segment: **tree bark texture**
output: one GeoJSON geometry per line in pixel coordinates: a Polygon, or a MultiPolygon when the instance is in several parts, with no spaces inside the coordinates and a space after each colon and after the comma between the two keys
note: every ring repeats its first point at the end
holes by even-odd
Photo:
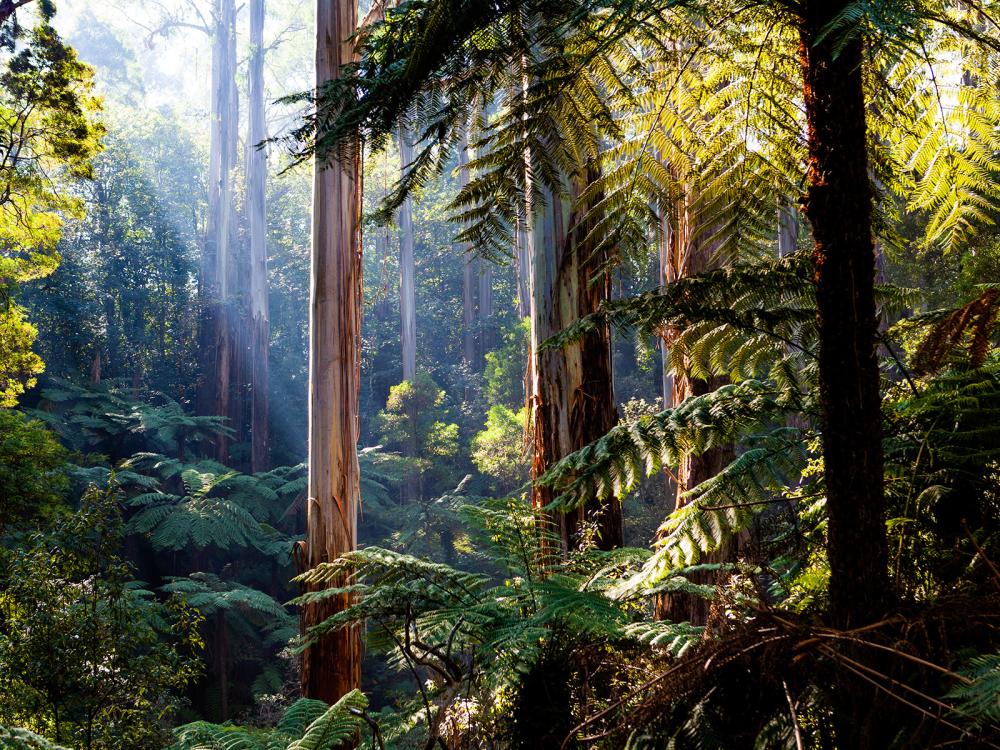
{"type": "MultiPolygon", "coordinates": [[[[362,298],[363,293],[360,230],[362,178],[360,156],[355,150],[353,154],[315,165],[310,306],[309,470],[305,562],[309,568],[335,559],[356,547],[356,524],[360,500],[359,469],[357,457],[362,298]]],[[[359,628],[348,628],[327,635],[304,651],[301,679],[302,695],[332,703],[359,685],[362,650],[359,628]]],[[[317,0],[317,26],[316,73],[318,86],[339,75],[341,65],[356,59],[350,38],[357,24],[357,4],[351,0],[317,0]]],[[[351,600],[344,596],[302,609],[302,626],[305,630],[348,606],[351,600]]]]}
{"type": "Polygon", "coordinates": [[[804,4],[801,29],[801,54],[808,133],[807,191],[803,208],[813,230],[819,337],[819,382],[828,515],[827,545],[830,568],[830,608],[835,624],[844,627],[863,625],[882,614],[888,599],[888,583],[879,370],[876,362],[875,251],[871,228],[873,196],[868,174],[865,103],[862,74],[862,44],[856,38],[841,44],[837,34],[822,36],[831,20],[848,4],[811,1],[804,4]]]}
{"type": "Polygon", "coordinates": [[[267,166],[266,152],[261,146],[267,137],[265,111],[263,30],[265,18],[265,0],[251,0],[250,13],[250,42],[251,48],[249,86],[249,132],[247,162],[247,205],[250,253],[250,288],[249,292],[251,377],[250,386],[251,414],[251,471],[255,473],[269,469],[269,331],[266,190],[267,166]]]}
{"type": "MultiPolygon", "coordinates": [[[[538,351],[539,344],[581,317],[594,313],[610,293],[610,274],[601,271],[606,259],[586,241],[587,223],[574,228],[578,216],[571,214],[571,198],[579,193],[583,176],[568,180],[570,196],[548,195],[545,205],[535,207],[531,213],[531,334],[533,449],[532,476],[537,478],[562,458],[603,436],[618,422],[613,390],[610,330],[604,328],[560,349],[538,351]]],[[[596,546],[607,550],[623,545],[622,506],[616,497],[603,502],[593,501],[578,510],[551,518],[552,529],[559,535],[563,553],[579,545],[584,524],[592,524],[597,532],[596,546]]],[[[533,506],[539,510],[554,500],[552,490],[537,486],[533,490],[533,506]]]]}
{"type": "MultiPolygon", "coordinates": [[[[686,191],[662,217],[660,257],[660,280],[663,285],[710,270],[714,263],[714,247],[705,240],[706,232],[698,220],[693,186],[688,186],[686,191]]],[[[736,457],[732,445],[715,447],[700,454],[686,453],[682,456],[676,475],[676,483],[668,479],[668,484],[674,484],[675,509],[684,505],[683,494],[716,475],[736,457]]],[[[706,624],[709,617],[709,602],[699,597],[679,594],[664,594],[657,597],[655,604],[655,619],[677,622],[686,621],[700,625],[706,624]]],[[[670,406],[676,406],[691,398],[712,392],[729,381],[723,377],[714,377],[707,380],[692,377],[685,372],[669,375],[669,363],[664,358],[664,402],[670,406]]],[[[734,545],[726,545],[705,558],[704,562],[720,562],[732,560],[735,552],[734,545]]],[[[691,580],[697,583],[711,584],[716,582],[717,575],[710,573],[691,575],[691,580]]],[[[679,332],[669,332],[660,343],[665,357],[669,353],[670,339],[679,332]]]]}

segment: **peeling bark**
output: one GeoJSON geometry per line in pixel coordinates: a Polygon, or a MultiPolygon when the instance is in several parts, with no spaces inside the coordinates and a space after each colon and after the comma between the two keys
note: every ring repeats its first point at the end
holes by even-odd
{"type": "MultiPolygon", "coordinates": [[[[660,255],[661,285],[710,270],[713,266],[714,248],[704,240],[705,227],[699,226],[692,187],[688,187],[687,194],[678,199],[671,211],[664,211],[660,255]]],[[[716,475],[735,458],[734,446],[726,445],[713,448],[700,454],[686,453],[682,456],[676,475],[676,483],[668,479],[668,486],[673,486],[675,509],[685,504],[684,493],[716,475]]],[[[656,597],[655,619],[677,622],[686,621],[699,625],[707,624],[709,617],[709,602],[699,597],[677,594],[656,597]]],[[[664,401],[671,406],[676,406],[691,398],[712,392],[728,382],[726,377],[714,377],[707,380],[692,377],[684,371],[670,376],[668,364],[664,358],[664,401]]],[[[735,558],[735,543],[723,547],[705,558],[703,562],[723,562],[735,558]]],[[[690,577],[693,582],[708,584],[717,582],[717,574],[701,573],[690,577]]],[[[665,357],[669,350],[670,340],[679,332],[669,332],[660,343],[665,357]]]]}
{"type": "MultiPolygon", "coordinates": [[[[594,313],[610,293],[610,274],[601,270],[607,259],[585,240],[589,222],[569,232],[578,219],[570,210],[571,200],[549,194],[546,204],[531,212],[531,334],[533,449],[532,475],[535,479],[564,457],[603,436],[618,422],[613,392],[610,330],[604,328],[558,350],[537,351],[542,342],[581,317],[594,313]]],[[[593,500],[573,513],[557,515],[551,519],[553,530],[558,533],[564,553],[580,544],[585,523],[595,526],[597,547],[608,550],[623,545],[622,506],[616,497],[603,502],[593,500]]],[[[540,510],[553,500],[551,489],[534,486],[532,504],[540,510]]],[[[568,187],[578,196],[581,178],[575,178],[568,187]]]]}
{"type": "MultiPolygon", "coordinates": [[[[309,468],[305,565],[310,568],[335,559],[356,547],[356,526],[360,495],[357,443],[359,435],[358,409],[362,300],[363,294],[360,231],[362,177],[360,155],[356,152],[315,165],[310,310],[309,468]]],[[[332,703],[360,684],[361,634],[356,626],[326,635],[304,651],[301,678],[302,695],[332,703]]],[[[357,26],[357,4],[349,0],[317,0],[317,39],[316,62],[317,87],[339,75],[341,65],[357,58],[350,38],[357,26]]],[[[303,631],[350,605],[347,595],[303,608],[301,622],[303,631]]]]}

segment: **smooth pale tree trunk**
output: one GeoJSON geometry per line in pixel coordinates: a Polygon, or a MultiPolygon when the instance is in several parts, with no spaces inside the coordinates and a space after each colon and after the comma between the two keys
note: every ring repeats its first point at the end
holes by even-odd
{"type": "Polygon", "coordinates": [[[249,296],[251,376],[250,387],[251,413],[251,471],[255,473],[269,469],[269,331],[266,198],[267,159],[265,150],[260,147],[267,136],[265,112],[263,28],[265,19],[265,0],[251,0],[250,22],[249,133],[247,163],[247,209],[249,229],[250,261],[250,292],[249,296]]]}
{"type": "Polygon", "coordinates": [[[778,254],[780,258],[794,253],[797,249],[799,226],[798,212],[791,204],[783,202],[778,209],[778,254]]]}
{"type": "MultiPolygon", "coordinates": [[[[412,199],[408,196],[399,209],[400,254],[399,259],[399,304],[400,308],[402,369],[403,380],[413,382],[416,374],[415,353],[416,348],[414,234],[412,211],[412,199]]],[[[398,132],[401,174],[405,175],[413,159],[413,153],[411,135],[401,123],[398,132]]],[[[419,499],[420,493],[420,473],[409,469],[403,478],[401,489],[403,503],[419,499]]],[[[403,447],[404,457],[415,458],[418,451],[416,435],[412,429],[418,417],[411,399],[407,415],[411,429],[403,447]]]]}
{"type": "MultiPolygon", "coordinates": [[[[315,164],[310,305],[309,471],[305,563],[310,568],[333,560],[356,547],[357,518],[360,501],[359,470],[357,453],[362,299],[362,266],[360,230],[362,178],[360,156],[356,150],[352,156],[315,164]]],[[[361,630],[353,627],[326,635],[303,652],[301,683],[303,696],[332,703],[360,684],[361,630]]],[[[316,86],[338,76],[342,65],[356,59],[350,36],[356,31],[357,7],[355,0],[317,0],[316,86]]],[[[303,608],[301,622],[304,630],[343,610],[351,600],[345,595],[303,608]]]]}
{"type": "MultiPolygon", "coordinates": [[[[402,374],[404,381],[413,381],[415,374],[416,326],[415,317],[414,232],[412,213],[412,199],[408,196],[403,202],[399,210],[400,255],[399,260],[400,289],[399,294],[401,326],[402,374]]],[[[404,176],[413,158],[411,136],[401,124],[398,129],[398,136],[401,172],[404,176]]]]}
{"type": "Polygon", "coordinates": [[[523,211],[518,213],[514,232],[514,249],[513,256],[517,297],[517,310],[519,319],[524,319],[530,315],[530,286],[527,272],[530,265],[527,255],[528,251],[528,243],[526,235],[526,224],[523,211]]]}
{"type": "MultiPolygon", "coordinates": [[[[471,373],[475,366],[476,356],[475,333],[475,283],[474,258],[471,247],[464,242],[460,247],[463,265],[463,319],[462,354],[463,362],[471,373]]],[[[458,190],[462,189],[469,184],[468,151],[467,134],[463,131],[458,154],[458,190]]],[[[466,388],[466,398],[470,397],[470,389],[466,388]]]]}
{"type": "Polygon", "coordinates": [[[483,367],[486,353],[495,349],[495,341],[493,315],[493,271],[492,262],[484,258],[479,258],[478,290],[478,311],[480,334],[480,367],[483,367]]]}
{"type": "MultiPolygon", "coordinates": [[[[233,180],[238,134],[238,108],[236,84],[235,21],[235,0],[215,0],[213,8],[212,84],[207,221],[201,268],[201,332],[202,380],[199,398],[199,413],[227,417],[231,414],[230,398],[234,343],[231,304],[234,276],[232,260],[235,248],[235,218],[233,180]]],[[[228,462],[228,440],[220,435],[215,441],[213,453],[216,459],[224,463],[228,462]]]]}
{"type": "MultiPolygon", "coordinates": [[[[601,269],[606,259],[584,240],[588,229],[587,224],[570,231],[578,219],[570,212],[571,199],[548,194],[545,205],[531,207],[531,311],[532,391],[530,400],[533,426],[532,477],[537,478],[564,457],[605,435],[617,423],[617,411],[614,403],[610,331],[605,327],[559,349],[538,350],[541,343],[579,318],[595,312],[610,293],[610,275],[601,269]]],[[[616,497],[603,502],[593,501],[568,514],[557,514],[550,518],[552,530],[558,534],[563,553],[580,545],[584,525],[592,525],[597,535],[595,542],[600,549],[610,549],[623,545],[622,506],[616,497]]],[[[535,485],[532,499],[535,509],[545,508],[554,498],[551,489],[535,485]]],[[[579,194],[582,178],[575,178],[567,186],[574,196],[579,194]]]]}

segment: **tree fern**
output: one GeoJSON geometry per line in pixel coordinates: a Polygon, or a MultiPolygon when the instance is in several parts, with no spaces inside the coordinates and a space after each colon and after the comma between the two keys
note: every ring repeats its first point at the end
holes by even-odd
{"type": "Polygon", "coordinates": [[[66,750],[66,749],[27,729],[7,727],[0,725],[0,747],[4,750],[66,750]]]}

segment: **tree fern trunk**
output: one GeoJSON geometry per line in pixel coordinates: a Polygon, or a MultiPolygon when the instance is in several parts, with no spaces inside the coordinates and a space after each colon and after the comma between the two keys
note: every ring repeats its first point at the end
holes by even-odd
{"type": "Polygon", "coordinates": [[[888,589],[879,375],[876,359],[876,315],[874,299],[875,251],[871,230],[872,198],[866,151],[866,118],[861,66],[862,43],[853,39],[837,47],[836,34],[820,37],[826,26],[847,4],[815,2],[806,3],[803,17],[801,55],[808,126],[808,188],[803,208],[813,228],[820,350],[819,374],[828,516],[831,612],[841,626],[861,625],[884,612],[888,589]]]}
{"type": "MultiPolygon", "coordinates": [[[[362,299],[362,274],[360,232],[361,191],[362,185],[360,155],[354,155],[315,166],[310,314],[310,362],[309,467],[306,546],[306,564],[309,568],[335,559],[356,546],[356,524],[360,497],[358,455],[358,400],[362,299]]],[[[332,703],[360,684],[361,640],[358,628],[350,628],[327,635],[303,652],[301,683],[303,695],[332,703]]],[[[357,26],[357,4],[351,0],[317,0],[317,30],[316,73],[318,86],[339,75],[340,66],[356,58],[350,38],[357,26]]],[[[302,609],[303,631],[344,609],[350,602],[345,595],[302,609]]]]}
{"type": "MultiPolygon", "coordinates": [[[[876,313],[874,300],[875,250],[872,234],[872,192],[868,176],[865,103],[862,74],[862,45],[858,39],[843,40],[828,32],[827,26],[848,4],[811,1],[804,4],[801,28],[801,58],[808,129],[808,186],[803,209],[813,228],[819,339],[819,385],[827,502],[827,550],[830,568],[830,613],[833,624],[842,628],[857,627],[880,618],[889,600],[879,377],[876,355],[876,313]]],[[[842,678],[833,693],[837,746],[849,749],[888,748],[895,726],[889,699],[866,682],[842,678]]],[[[884,670],[876,655],[855,653],[878,670],[884,670]]]]}
{"type": "MultiPolygon", "coordinates": [[[[563,457],[605,435],[618,422],[613,392],[610,330],[603,328],[557,350],[537,351],[541,343],[579,318],[595,312],[610,293],[610,276],[601,268],[607,259],[586,242],[587,225],[568,232],[578,218],[570,213],[570,200],[549,194],[547,203],[532,213],[531,316],[533,454],[532,477],[540,476],[563,457]]],[[[575,512],[551,518],[564,552],[580,544],[584,524],[593,524],[598,534],[597,545],[604,550],[623,545],[622,507],[616,497],[603,502],[593,501],[575,512]]],[[[539,509],[553,501],[551,489],[536,486],[533,491],[533,506],[539,509]]],[[[579,195],[579,177],[569,187],[579,195]]]]}
{"type": "Polygon", "coordinates": [[[265,151],[257,146],[267,138],[265,114],[263,29],[265,18],[265,0],[251,0],[250,37],[251,50],[249,99],[250,117],[247,162],[247,205],[250,241],[250,340],[251,373],[250,388],[251,414],[250,420],[251,454],[251,471],[255,473],[269,469],[269,311],[268,307],[266,191],[267,164],[265,151]]]}

